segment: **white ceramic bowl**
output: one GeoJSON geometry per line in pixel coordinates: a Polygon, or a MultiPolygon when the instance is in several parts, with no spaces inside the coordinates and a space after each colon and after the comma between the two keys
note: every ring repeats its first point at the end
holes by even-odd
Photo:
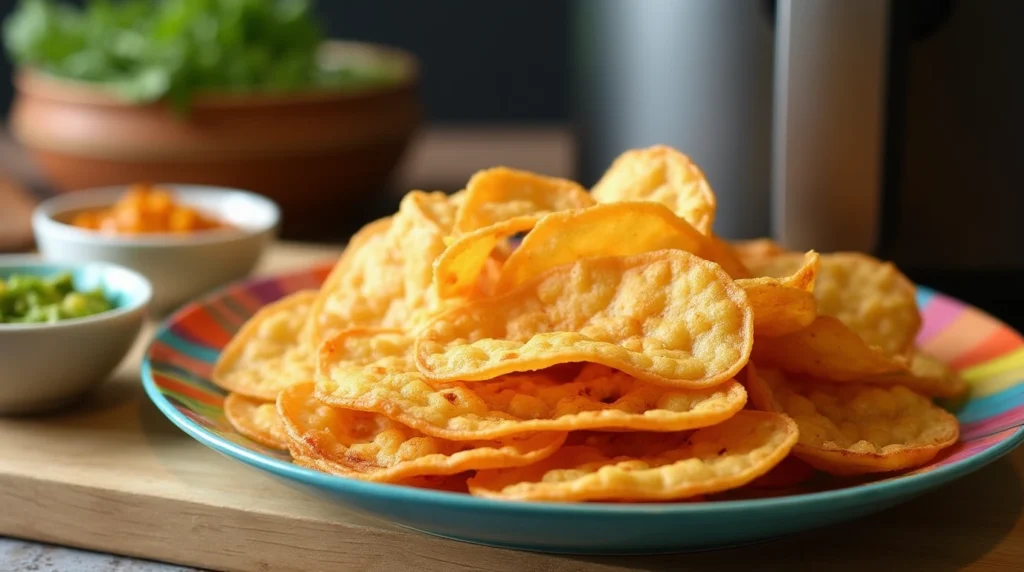
{"type": "Polygon", "coordinates": [[[150,285],[143,275],[123,267],[102,262],[72,263],[58,263],[42,260],[38,257],[0,256],[0,278],[15,274],[51,275],[64,271],[71,272],[76,289],[101,288],[116,306],[113,310],[81,318],[65,320],[50,324],[18,324],[0,323],[0,414],[32,413],[59,407],[73,401],[104,381],[128,353],[139,334],[152,293],[150,285]]]}
{"type": "Polygon", "coordinates": [[[112,236],[71,226],[68,220],[79,210],[112,206],[128,188],[124,186],[71,192],[45,201],[36,208],[33,217],[33,229],[38,247],[45,258],[56,261],[107,261],[137,270],[149,279],[153,286],[152,310],[161,314],[169,312],[185,302],[221,285],[243,278],[253,270],[265,248],[277,235],[280,213],[275,202],[256,194],[234,189],[192,185],[159,184],[158,187],[171,190],[178,202],[191,206],[230,224],[233,228],[180,235],[164,234],[129,236],[112,236]]]}

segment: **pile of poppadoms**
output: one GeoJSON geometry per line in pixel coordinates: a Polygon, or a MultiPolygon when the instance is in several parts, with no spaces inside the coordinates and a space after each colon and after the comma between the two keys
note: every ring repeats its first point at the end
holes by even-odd
{"type": "Polygon", "coordinates": [[[958,440],[958,422],[931,398],[959,396],[966,388],[960,378],[912,345],[921,323],[912,285],[894,266],[859,253],[790,253],[767,240],[727,244],[712,232],[717,200],[699,168],[677,150],[659,146],[624,152],[590,191],[571,181],[500,167],[477,172],[459,193],[410,191],[395,214],[369,224],[355,235],[320,290],[297,292],[262,309],[247,322],[219,357],[213,380],[228,391],[224,412],[237,431],[266,446],[289,451],[296,464],[349,478],[452,490],[501,499],[564,501],[683,500],[745,486],[787,461],[809,467],[798,479],[819,471],[839,475],[891,472],[923,465],[958,440]]]}

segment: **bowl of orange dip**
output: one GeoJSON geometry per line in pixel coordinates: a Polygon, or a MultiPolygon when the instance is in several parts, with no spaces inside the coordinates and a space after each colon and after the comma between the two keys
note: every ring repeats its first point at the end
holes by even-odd
{"type": "Polygon", "coordinates": [[[175,200],[173,193],[167,189],[146,184],[138,184],[129,188],[112,206],[81,210],[75,213],[70,219],[70,224],[76,227],[100,232],[112,236],[121,235],[172,234],[185,235],[203,231],[232,228],[228,223],[202,211],[201,209],[175,200]]]}
{"type": "Polygon", "coordinates": [[[133,185],[86,190],[49,199],[38,206],[33,215],[33,229],[38,247],[45,258],[56,261],[105,261],[129,267],[143,274],[153,285],[152,309],[159,313],[165,313],[206,292],[248,275],[258,262],[267,245],[277,236],[281,212],[276,204],[263,196],[237,189],[194,185],[137,184],[133,185]]]}

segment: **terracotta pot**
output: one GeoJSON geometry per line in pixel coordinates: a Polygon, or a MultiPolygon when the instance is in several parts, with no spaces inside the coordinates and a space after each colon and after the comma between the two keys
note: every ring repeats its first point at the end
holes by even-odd
{"type": "Polygon", "coordinates": [[[135,105],[83,83],[57,79],[29,70],[20,71],[15,80],[17,91],[11,114],[11,131],[33,157],[58,192],[138,182],[194,183],[248,189],[269,197],[282,206],[284,233],[301,228],[364,195],[380,190],[401,157],[420,120],[417,61],[410,54],[387,47],[351,42],[328,42],[324,52],[358,58],[386,58],[402,66],[404,79],[400,83],[357,93],[323,91],[288,94],[245,94],[209,93],[196,96],[187,115],[179,114],[162,103],[135,105]]]}

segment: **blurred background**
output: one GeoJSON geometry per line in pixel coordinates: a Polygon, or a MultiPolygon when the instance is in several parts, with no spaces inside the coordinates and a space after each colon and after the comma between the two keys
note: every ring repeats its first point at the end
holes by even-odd
{"type": "MultiPolygon", "coordinates": [[[[1024,17],[1024,2],[947,0],[527,0],[504,2],[388,0],[371,2],[312,1],[314,13],[328,37],[369,42],[402,49],[416,59],[420,75],[405,100],[364,106],[348,113],[332,108],[319,111],[325,132],[343,133],[350,124],[364,124],[365,136],[379,144],[359,155],[336,160],[316,178],[300,179],[322,169],[309,163],[259,174],[262,181],[277,180],[284,198],[309,190],[301,204],[285,205],[286,238],[341,242],[362,223],[393,210],[400,195],[411,188],[458,190],[476,169],[502,164],[593,183],[612,159],[627,148],[666,143],[690,155],[704,169],[720,200],[715,232],[732,239],[772,236],[792,248],[865,250],[896,261],[912,278],[958,295],[1021,326],[1019,303],[1024,280],[1024,253],[1016,231],[1024,203],[1015,161],[1024,150],[1024,76],[1018,55],[1024,46],[1016,27],[1024,17]],[[394,140],[387,149],[371,129],[400,115],[410,120],[390,132],[394,140]]],[[[63,166],[24,151],[9,122],[0,140],[0,226],[0,248],[26,248],[25,213],[34,200],[110,171],[109,167],[63,166]]],[[[6,55],[0,58],[0,112],[10,119],[15,108],[14,67],[6,55]]],[[[35,122],[81,126],[89,122],[52,107],[33,107],[35,122]]],[[[289,150],[300,146],[286,128],[251,126],[243,138],[281,139],[289,150]]],[[[0,0],[0,17],[10,13],[16,2],[0,0]]],[[[62,129],[51,125],[38,131],[57,138],[62,129]]],[[[172,172],[185,181],[191,171],[178,166],[172,172]]],[[[201,125],[205,112],[198,106],[192,121],[201,125]]],[[[131,170],[112,170],[130,180],[131,170]]],[[[136,146],[154,142],[140,135],[136,146]]],[[[311,136],[297,127],[295,138],[311,136]]]]}
{"type": "MultiPolygon", "coordinates": [[[[483,3],[470,0],[449,0],[431,4],[410,0],[396,0],[385,2],[340,2],[321,0],[309,2],[327,37],[369,42],[406,49],[418,59],[422,76],[417,95],[422,111],[421,124],[395,173],[390,176],[386,188],[357,189],[353,194],[372,195],[347,206],[354,222],[309,233],[298,238],[344,240],[361,222],[391,211],[402,193],[413,187],[457,191],[473,171],[502,162],[555,175],[570,176],[573,168],[572,144],[566,127],[569,120],[570,59],[569,52],[570,4],[568,0],[483,3]]],[[[39,173],[25,169],[26,158],[11,145],[9,135],[0,135],[0,168],[19,172],[21,181],[30,178],[32,191],[43,197],[51,192],[51,182],[34,176],[39,173]]],[[[7,118],[14,98],[14,66],[7,52],[0,55],[0,113],[7,118]]],[[[14,0],[0,0],[0,17],[7,17],[18,3],[14,0]]],[[[84,0],[68,0],[60,3],[81,6],[89,3],[84,0]]]]}
{"type": "MultiPolygon", "coordinates": [[[[476,2],[472,0],[444,0],[428,3],[415,0],[355,1],[317,0],[312,5],[328,36],[392,45],[409,50],[421,60],[426,78],[421,91],[427,121],[451,124],[496,123],[500,124],[539,123],[565,123],[568,118],[570,0],[526,0],[515,2],[476,2]]],[[[0,111],[8,112],[12,97],[11,64],[6,53],[0,60],[0,111]]],[[[6,17],[18,2],[14,0],[0,0],[0,17],[6,17]]],[[[66,4],[84,5],[86,0],[64,0],[66,4]]]]}

